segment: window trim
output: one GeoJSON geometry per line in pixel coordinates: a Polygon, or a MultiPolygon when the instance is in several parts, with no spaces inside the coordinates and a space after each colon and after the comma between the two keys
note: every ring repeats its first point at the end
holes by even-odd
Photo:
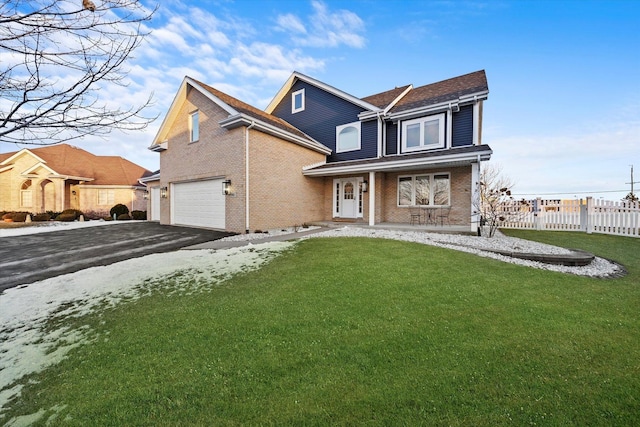
{"type": "Polygon", "coordinates": [[[199,110],[198,110],[191,112],[189,115],[189,142],[191,143],[199,141],[199,110]],[[197,125],[194,129],[194,121],[197,125]],[[194,130],[196,134],[194,139],[194,130]],[[194,120],[195,117],[195,122],[194,120]]]}
{"type": "Polygon", "coordinates": [[[444,148],[446,143],[445,134],[445,113],[438,114],[407,120],[402,122],[402,129],[401,144],[402,152],[411,152],[428,150],[433,149],[444,148]],[[430,144],[428,145],[424,144],[424,123],[437,120],[439,128],[438,130],[439,144],[430,144]],[[407,147],[407,127],[415,124],[420,124],[420,145],[416,147],[407,147]]]}
{"type": "Polygon", "coordinates": [[[291,104],[291,110],[292,114],[294,114],[305,110],[305,89],[303,88],[292,93],[291,104]],[[295,102],[297,94],[301,96],[301,106],[298,108],[296,108],[296,104],[295,102]]]}
{"type": "Polygon", "coordinates": [[[362,145],[361,136],[361,121],[355,121],[357,122],[348,123],[341,125],[336,126],[336,153],[340,153],[347,152],[356,151],[360,150],[362,145]],[[358,138],[358,146],[355,148],[344,149],[340,149],[339,144],[339,140],[340,132],[349,127],[355,127],[358,133],[357,140],[358,138]]]}
{"type": "Polygon", "coordinates": [[[109,205],[113,206],[115,203],[115,190],[113,189],[98,189],[97,192],[97,205],[100,206],[109,206],[109,205]],[[105,203],[101,203],[101,194],[104,194],[105,203]]]}
{"type": "Polygon", "coordinates": [[[435,208],[440,207],[451,207],[451,176],[450,172],[439,172],[437,173],[421,173],[409,175],[399,175],[397,178],[397,194],[396,199],[397,207],[403,208],[415,206],[435,208]],[[440,205],[434,204],[435,197],[435,193],[434,189],[436,176],[440,177],[442,176],[446,176],[448,180],[448,192],[447,196],[448,204],[440,205]],[[429,177],[429,204],[425,205],[420,205],[416,204],[416,187],[415,183],[417,178],[422,178],[424,177],[429,177]],[[403,204],[400,204],[400,181],[404,178],[411,178],[411,203],[407,205],[403,204]]]}
{"type": "Polygon", "coordinates": [[[27,179],[21,184],[20,195],[20,206],[26,208],[33,208],[33,189],[32,191],[33,182],[31,179],[27,179]]]}

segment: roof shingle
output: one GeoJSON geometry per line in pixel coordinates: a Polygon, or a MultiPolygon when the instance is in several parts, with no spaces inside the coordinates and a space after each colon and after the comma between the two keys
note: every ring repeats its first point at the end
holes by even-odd
{"type": "MultiPolygon", "coordinates": [[[[138,179],[151,175],[152,172],[119,156],[98,156],[76,147],[64,144],[28,149],[32,153],[46,162],[46,166],[60,175],[78,177],[93,178],[84,185],[125,185],[130,186],[139,185],[138,179]]],[[[18,152],[0,154],[0,162],[5,161],[18,152]]]]}

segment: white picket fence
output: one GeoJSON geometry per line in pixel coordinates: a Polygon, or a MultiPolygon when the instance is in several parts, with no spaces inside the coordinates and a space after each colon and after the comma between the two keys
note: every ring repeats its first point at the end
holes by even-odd
{"type": "Polygon", "coordinates": [[[598,233],[620,235],[634,237],[640,237],[640,202],[618,202],[599,200],[588,197],[586,199],[576,200],[545,200],[538,198],[525,204],[521,202],[507,202],[502,205],[501,209],[504,219],[500,226],[506,228],[545,230],[558,230],[583,231],[589,233],[598,233]]]}

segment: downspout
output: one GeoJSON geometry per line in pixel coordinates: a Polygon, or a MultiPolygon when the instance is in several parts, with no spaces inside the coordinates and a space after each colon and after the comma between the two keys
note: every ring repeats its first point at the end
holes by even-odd
{"type": "Polygon", "coordinates": [[[383,156],[383,120],[381,116],[381,112],[377,112],[377,157],[380,158],[383,156]]]}
{"type": "Polygon", "coordinates": [[[250,125],[245,128],[245,233],[248,234],[250,229],[249,212],[250,212],[249,189],[250,189],[249,184],[249,130],[256,124],[253,120],[250,125]]]}

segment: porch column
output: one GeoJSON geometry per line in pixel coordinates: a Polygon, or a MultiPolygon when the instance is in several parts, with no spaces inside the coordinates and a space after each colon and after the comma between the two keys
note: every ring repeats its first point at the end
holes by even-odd
{"type": "Polygon", "coordinates": [[[368,188],[369,196],[369,225],[371,226],[375,225],[375,215],[376,209],[375,200],[376,190],[375,181],[376,175],[375,177],[375,172],[371,171],[369,173],[369,184],[368,188]]]}
{"type": "Polygon", "coordinates": [[[480,192],[480,162],[478,158],[478,162],[472,163],[471,166],[471,226],[470,231],[475,234],[477,232],[480,225],[480,192]]]}

